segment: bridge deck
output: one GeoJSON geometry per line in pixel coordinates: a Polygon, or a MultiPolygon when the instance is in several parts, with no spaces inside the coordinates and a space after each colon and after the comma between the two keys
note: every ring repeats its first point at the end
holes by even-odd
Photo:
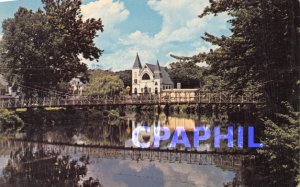
{"type": "Polygon", "coordinates": [[[194,104],[215,104],[226,105],[224,104],[239,105],[243,104],[248,105],[253,105],[265,103],[260,98],[253,95],[243,96],[236,96],[227,94],[219,93],[199,93],[199,94],[192,96],[187,95],[183,96],[178,96],[174,97],[166,95],[142,95],[138,96],[136,95],[128,96],[130,95],[122,96],[79,96],[57,97],[33,98],[26,99],[22,98],[6,99],[0,99],[0,108],[14,109],[15,108],[23,108],[46,107],[55,107],[78,106],[98,106],[129,105],[171,105],[194,104]]]}

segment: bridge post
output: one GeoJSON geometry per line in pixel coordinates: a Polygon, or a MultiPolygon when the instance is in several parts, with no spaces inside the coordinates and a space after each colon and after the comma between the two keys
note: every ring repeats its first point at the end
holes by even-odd
{"type": "Polygon", "coordinates": [[[159,107],[161,103],[161,92],[159,95],[159,107]]]}
{"type": "Polygon", "coordinates": [[[24,106],[24,97],[22,97],[21,100],[21,106],[24,106]]]}
{"type": "Polygon", "coordinates": [[[17,100],[15,98],[15,102],[14,105],[16,109],[17,107],[17,100]]]}

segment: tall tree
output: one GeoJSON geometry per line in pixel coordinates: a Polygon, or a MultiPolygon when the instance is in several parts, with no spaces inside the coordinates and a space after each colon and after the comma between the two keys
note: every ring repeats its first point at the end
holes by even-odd
{"type": "Polygon", "coordinates": [[[89,95],[104,95],[102,96],[111,95],[118,95],[122,92],[124,91],[124,84],[117,74],[110,72],[99,70],[94,70],[90,72],[90,79],[84,94],[89,95]]]}
{"type": "Polygon", "coordinates": [[[118,75],[119,75],[120,79],[123,81],[125,86],[131,86],[132,84],[132,71],[130,70],[122,70],[124,71],[119,71],[115,73],[118,75]]]}
{"type": "Polygon", "coordinates": [[[259,126],[264,132],[265,137],[262,138],[265,144],[265,148],[260,152],[262,155],[262,162],[267,167],[265,175],[267,175],[269,180],[269,185],[284,186],[293,186],[300,180],[299,169],[299,121],[297,121],[299,109],[299,49],[300,29],[299,25],[300,21],[299,4],[299,0],[211,0],[209,5],[200,16],[201,17],[211,14],[217,14],[223,12],[227,12],[231,17],[230,21],[232,34],[227,37],[223,36],[219,37],[206,33],[202,38],[212,44],[220,47],[207,53],[200,53],[190,58],[183,58],[195,62],[205,62],[210,65],[209,74],[221,77],[225,80],[224,89],[240,94],[249,90],[263,94],[266,99],[265,110],[260,111],[260,117],[261,121],[258,121],[259,126]],[[283,149],[282,146],[288,146],[283,149]],[[271,177],[274,173],[276,176],[271,177]]]}
{"type": "MultiPolygon", "coordinates": [[[[269,105],[280,105],[281,101],[287,100],[294,105],[297,103],[299,88],[296,83],[298,79],[299,69],[299,2],[296,0],[266,0],[268,1],[252,0],[241,1],[239,0],[220,0],[211,2],[210,6],[206,8],[200,17],[210,14],[215,14],[223,12],[227,12],[232,18],[228,21],[232,26],[232,35],[227,37],[223,36],[219,37],[206,33],[202,38],[206,41],[220,47],[207,53],[200,53],[189,59],[195,62],[206,62],[211,66],[210,73],[223,77],[227,83],[225,89],[232,89],[232,91],[241,93],[245,90],[249,89],[264,93],[269,105]]],[[[298,108],[298,106],[293,107],[298,108]]]]}
{"type": "Polygon", "coordinates": [[[170,68],[167,69],[168,72],[171,78],[174,82],[175,84],[177,83],[181,83],[183,89],[184,88],[198,88],[203,85],[202,72],[203,74],[204,68],[200,67],[197,65],[193,63],[187,62],[188,63],[182,62],[175,62],[170,64],[170,68]]]}
{"type": "Polygon", "coordinates": [[[101,20],[91,19],[83,20],[80,7],[81,5],[81,0],[43,0],[44,8],[34,12],[21,7],[15,14],[14,18],[10,18],[3,21],[3,39],[0,44],[1,56],[1,67],[5,76],[14,89],[18,88],[21,93],[29,97],[38,95],[47,94],[50,90],[55,90],[58,84],[62,82],[68,82],[74,77],[79,74],[85,74],[87,70],[87,66],[81,62],[79,55],[86,59],[94,60],[99,58],[103,51],[96,47],[93,40],[97,35],[97,31],[103,31],[103,26],[101,20]]]}

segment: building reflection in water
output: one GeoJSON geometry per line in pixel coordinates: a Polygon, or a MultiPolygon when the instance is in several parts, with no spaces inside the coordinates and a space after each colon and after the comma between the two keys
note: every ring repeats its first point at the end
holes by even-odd
{"type": "MultiPolygon", "coordinates": [[[[127,118],[128,121],[127,124],[131,124],[131,130],[132,130],[140,126],[149,126],[150,128],[150,132],[140,132],[138,138],[140,143],[145,143],[150,141],[152,147],[153,147],[154,137],[154,127],[167,127],[170,129],[171,135],[168,141],[161,141],[160,146],[161,149],[167,149],[171,148],[170,142],[176,128],[179,127],[183,127],[186,131],[190,142],[193,142],[193,131],[196,126],[200,126],[200,120],[191,119],[191,118],[172,116],[167,116],[163,113],[159,114],[161,115],[155,115],[155,117],[151,118],[147,116],[142,117],[144,118],[139,117],[139,118],[135,117],[127,118]]],[[[207,141],[207,142],[200,144],[200,146],[196,149],[199,151],[210,151],[211,149],[211,142],[207,141]]],[[[132,141],[131,137],[125,141],[125,147],[135,147],[132,141]]],[[[210,127],[210,126],[211,125],[207,124],[207,120],[205,118],[201,120],[204,125],[201,126],[205,126],[210,127]]],[[[179,149],[183,150],[186,148],[182,145],[177,145],[176,148],[179,149]]]]}

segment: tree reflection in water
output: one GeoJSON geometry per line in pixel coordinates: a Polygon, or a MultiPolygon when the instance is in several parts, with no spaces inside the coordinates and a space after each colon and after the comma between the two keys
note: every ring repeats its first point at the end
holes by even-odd
{"type": "Polygon", "coordinates": [[[36,147],[29,147],[25,148],[20,148],[15,152],[11,154],[8,163],[3,170],[3,176],[0,182],[0,186],[27,187],[96,187],[102,187],[98,179],[94,179],[91,177],[86,180],[82,180],[87,173],[87,166],[89,163],[89,156],[82,156],[77,160],[73,159],[69,156],[63,156],[59,153],[52,151],[48,151],[41,148],[37,149],[36,147]]]}

